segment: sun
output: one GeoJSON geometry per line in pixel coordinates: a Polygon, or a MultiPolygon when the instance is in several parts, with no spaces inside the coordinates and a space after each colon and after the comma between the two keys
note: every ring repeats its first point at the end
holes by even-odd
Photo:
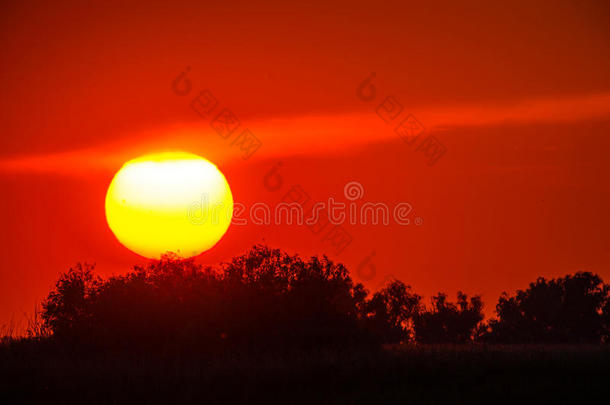
{"type": "Polygon", "coordinates": [[[226,232],[231,222],[233,209],[233,198],[228,182],[218,168],[206,159],[194,154],[183,152],[166,152],[143,156],[127,162],[115,175],[108,189],[105,202],[105,209],[108,225],[118,240],[130,250],[147,258],[159,259],[165,253],[172,252],[183,258],[195,256],[213,247],[226,232]]]}

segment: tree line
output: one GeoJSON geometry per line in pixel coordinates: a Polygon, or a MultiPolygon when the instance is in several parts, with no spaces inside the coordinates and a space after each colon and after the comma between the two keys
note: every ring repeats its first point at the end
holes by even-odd
{"type": "Polygon", "coordinates": [[[421,297],[402,281],[393,280],[371,295],[362,284],[354,282],[345,266],[333,262],[324,256],[306,259],[257,244],[248,252],[216,267],[205,267],[190,260],[182,260],[169,256],[144,266],[136,266],[126,274],[103,279],[96,275],[93,266],[81,264],[62,274],[44,302],[42,312],[43,328],[54,340],[71,344],[132,350],[157,348],[214,351],[238,348],[259,350],[289,348],[342,347],[355,344],[442,343],[596,344],[610,342],[610,287],[598,276],[587,271],[550,280],[540,277],[526,288],[511,295],[504,293],[498,300],[495,317],[484,322],[482,298],[458,292],[454,301],[442,292],[432,297],[430,305],[425,305],[421,297]]]}

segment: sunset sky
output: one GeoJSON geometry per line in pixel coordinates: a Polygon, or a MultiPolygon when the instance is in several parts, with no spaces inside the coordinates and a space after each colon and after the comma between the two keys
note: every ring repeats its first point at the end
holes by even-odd
{"type": "Polygon", "coordinates": [[[301,189],[313,201],[335,200],[348,203],[343,187],[352,181],[360,184],[364,193],[357,203],[383,203],[391,207],[404,201],[412,206],[410,225],[343,224],[342,229],[352,241],[342,251],[323,230],[317,233],[305,226],[283,224],[232,226],[215,247],[196,258],[197,262],[216,264],[263,242],[305,256],[324,253],[347,266],[357,280],[374,290],[392,276],[404,281],[427,298],[436,292],[482,294],[489,316],[500,292],[523,288],[538,276],[552,277],[587,269],[610,281],[610,5],[602,1],[511,2],[511,6],[487,2],[333,2],[316,5],[305,2],[166,3],[109,1],[95,7],[77,2],[3,4],[0,14],[1,71],[0,204],[0,325],[19,320],[47,295],[60,273],[79,262],[96,263],[100,275],[118,274],[148,260],[121,246],[108,226],[104,209],[105,196],[113,176],[125,162],[151,152],[182,151],[198,154],[218,166],[230,185],[234,201],[249,207],[258,202],[274,206],[301,189]],[[239,119],[239,127],[228,137],[218,133],[212,121],[226,108],[239,119]],[[410,115],[417,124],[417,139],[400,137],[395,128],[410,115]],[[218,102],[209,114],[192,107],[202,92],[218,102]],[[237,139],[247,128],[261,144],[248,152],[237,139]],[[434,142],[445,153],[432,163],[425,141],[434,142]]]}

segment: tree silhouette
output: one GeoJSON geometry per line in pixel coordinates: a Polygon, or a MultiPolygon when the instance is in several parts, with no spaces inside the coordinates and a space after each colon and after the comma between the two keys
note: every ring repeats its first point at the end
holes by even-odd
{"type": "Polygon", "coordinates": [[[69,335],[74,335],[82,331],[91,322],[88,304],[96,293],[102,282],[101,279],[93,274],[94,266],[87,264],[77,264],[75,268],[71,268],[65,273],[61,275],[56,285],[55,290],[50,293],[43,305],[43,311],[41,315],[47,327],[53,332],[55,336],[65,337],[69,335]]]}
{"type": "Polygon", "coordinates": [[[421,298],[420,296],[411,292],[411,287],[398,280],[394,280],[375,294],[367,303],[365,309],[368,326],[377,339],[388,343],[404,342],[412,339],[413,331],[413,318],[421,310],[420,306],[421,298]]]}
{"type": "Polygon", "coordinates": [[[81,265],[61,276],[54,291],[50,293],[44,304],[44,319],[57,338],[70,338],[91,344],[115,347],[147,349],[154,346],[177,348],[194,347],[215,350],[231,347],[252,348],[272,348],[340,346],[369,340],[360,320],[367,293],[362,285],[353,283],[346,268],[323,257],[304,260],[258,244],[247,253],[216,269],[203,267],[190,260],[178,260],[174,257],[166,257],[145,267],[135,267],[129,273],[102,281],[92,276],[91,267],[81,265]]]}
{"type": "Polygon", "coordinates": [[[570,275],[548,281],[541,276],[525,290],[518,290],[514,296],[508,296],[505,292],[500,298],[496,307],[497,319],[491,320],[483,339],[490,342],[515,343],[598,343],[608,334],[609,285],[604,284],[599,276],[589,272],[579,272],[574,275],[570,275]]]}
{"type": "Polygon", "coordinates": [[[42,318],[44,325],[37,325],[36,330],[51,331],[53,339],[73,345],[90,345],[115,349],[144,350],[161,347],[165,350],[199,350],[215,352],[230,349],[278,350],[300,348],[343,347],[347,345],[415,342],[422,343],[466,343],[473,341],[473,334],[480,342],[501,343],[596,343],[610,340],[610,288],[597,275],[583,272],[548,281],[540,278],[513,296],[502,294],[496,307],[497,318],[482,324],[482,302],[479,296],[470,297],[458,291],[456,303],[449,302],[446,294],[440,293],[432,298],[432,306],[428,308],[421,304],[421,298],[400,280],[394,280],[369,297],[363,285],[352,280],[347,269],[324,256],[306,259],[257,244],[250,251],[216,267],[204,267],[191,260],[181,260],[171,255],[143,266],[136,266],[125,274],[103,280],[94,274],[92,265],[80,264],[61,275],[54,288],[43,303],[42,318]]]}
{"type": "Polygon", "coordinates": [[[447,301],[447,294],[440,293],[432,298],[432,310],[423,310],[414,316],[414,328],[416,340],[421,343],[465,343],[471,341],[475,330],[477,326],[483,319],[482,309],[483,305],[479,296],[475,296],[468,300],[468,296],[462,292],[458,292],[457,297],[457,305],[447,301]]]}

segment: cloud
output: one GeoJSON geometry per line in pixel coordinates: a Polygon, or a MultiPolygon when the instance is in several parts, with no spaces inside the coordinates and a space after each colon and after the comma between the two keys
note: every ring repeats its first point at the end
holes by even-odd
{"type": "Polygon", "coordinates": [[[610,118],[610,94],[598,94],[577,97],[536,99],[522,101],[511,105],[479,106],[474,105],[448,108],[439,108],[422,111],[421,118],[430,123],[432,129],[450,128],[474,126],[488,126],[508,124],[521,125],[525,124],[566,123],[610,118]]]}
{"type": "MultiPolygon", "coordinates": [[[[330,115],[309,115],[265,120],[249,123],[248,129],[261,141],[261,146],[250,159],[270,158],[280,156],[345,153],[350,148],[354,148],[398,138],[394,130],[403,117],[412,113],[424,126],[427,133],[446,132],[452,129],[467,127],[494,127],[512,125],[557,124],[610,119],[610,93],[585,96],[549,99],[534,99],[508,105],[471,105],[425,108],[410,111],[404,110],[393,122],[387,123],[375,112],[380,101],[370,104],[370,110],[330,115]]],[[[239,161],[243,156],[243,151],[235,139],[244,128],[240,128],[227,139],[221,138],[207,122],[202,120],[174,125],[170,127],[131,134],[119,141],[93,148],[27,156],[17,156],[0,160],[0,171],[52,172],[66,174],[79,174],[93,170],[104,171],[115,171],[127,160],[149,152],[164,150],[186,150],[200,154],[218,164],[239,161]]]]}

